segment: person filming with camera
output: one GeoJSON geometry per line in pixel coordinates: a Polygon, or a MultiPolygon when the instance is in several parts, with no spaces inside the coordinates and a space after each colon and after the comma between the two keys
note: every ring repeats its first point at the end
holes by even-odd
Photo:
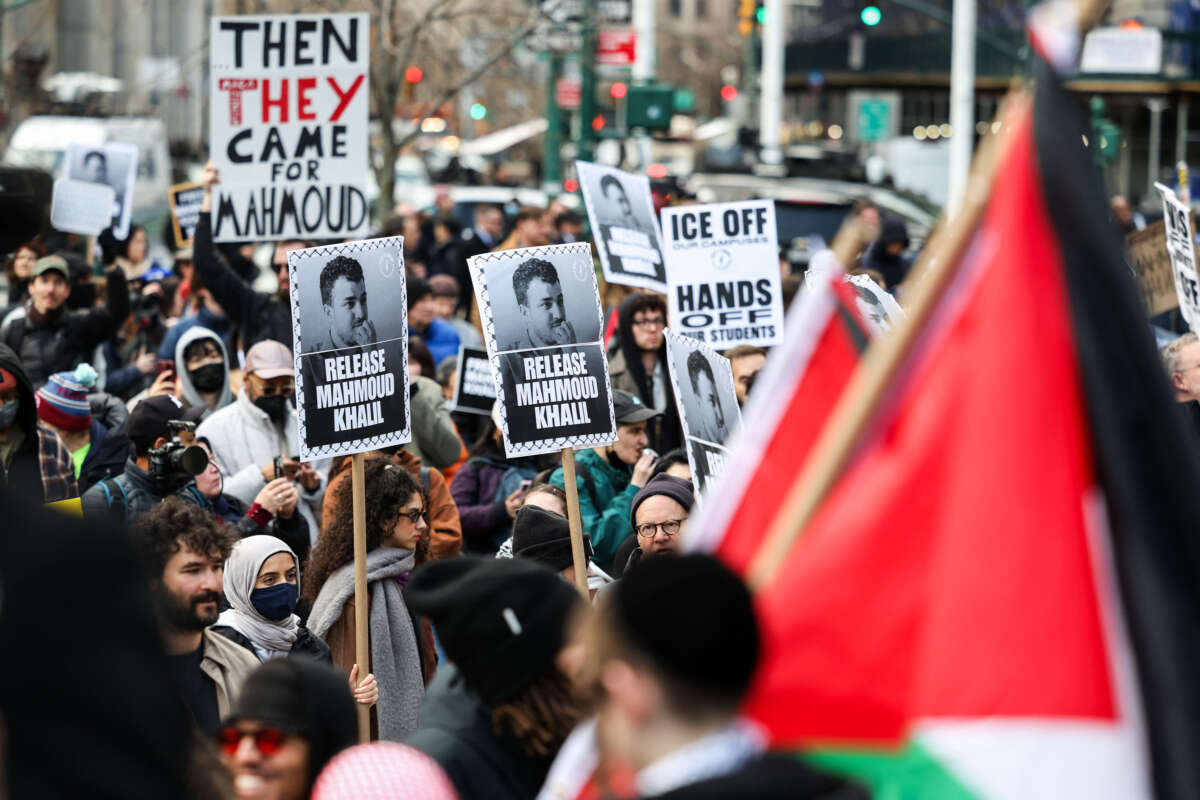
{"type": "MultiPolygon", "coordinates": [[[[131,412],[126,422],[126,433],[133,444],[133,452],[128,459],[123,474],[101,481],[86,491],[81,499],[84,518],[108,518],[119,524],[128,525],[188,485],[207,467],[208,454],[193,442],[194,424],[184,419],[185,407],[172,395],[156,395],[139,402],[131,412]]],[[[183,502],[200,503],[194,496],[184,495],[183,502]]]]}

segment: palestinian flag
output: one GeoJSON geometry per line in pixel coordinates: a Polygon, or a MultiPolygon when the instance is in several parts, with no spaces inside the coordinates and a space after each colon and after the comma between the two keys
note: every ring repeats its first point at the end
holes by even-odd
{"type": "Polygon", "coordinates": [[[743,427],[732,444],[728,464],[712,494],[723,502],[706,504],[706,513],[697,517],[684,540],[689,549],[714,553],[742,570],[759,547],[775,507],[761,499],[780,496],[791,485],[794,475],[779,466],[801,463],[818,436],[868,343],[868,329],[858,313],[855,292],[840,269],[826,269],[816,276],[812,271],[787,318],[785,343],[774,350],[756,381],[754,391],[743,413],[743,427]]]}
{"type": "Polygon", "coordinates": [[[871,374],[875,353],[868,353],[834,413],[860,402],[860,423],[807,514],[795,516],[796,481],[812,482],[818,461],[838,431],[823,431],[804,465],[778,439],[767,439],[752,498],[728,518],[727,543],[718,548],[738,567],[747,564],[735,541],[751,524],[772,534],[791,525],[799,533],[776,561],[757,553],[750,566],[765,632],[765,662],[747,708],[769,730],[776,747],[804,749],[819,764],[860,776],[883,798],[1114,799],[1200,797],[1200,480],[1194,441],[1172,401],[1106,206],[1106,194],[1084,148],[1077,104],[1045,63],[1034,67],[1035,91],[1018,94],[1008,107],[987,193],[946,234],[960,239],[909,310],[911,329],[877,351],[892,358],[879,392],[865,402],[857,393],[859,376],[871,374]]]}

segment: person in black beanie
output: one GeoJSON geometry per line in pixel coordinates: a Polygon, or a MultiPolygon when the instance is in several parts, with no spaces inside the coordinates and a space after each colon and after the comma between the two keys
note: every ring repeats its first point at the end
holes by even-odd
{"type": "Polygon", "coordinates": [[[573,691],[567,674],[572,645],[568,644],[568,628],[582,602],[576,590],[550,569],[527,560],[467,556],[429,563],[414,572],[406,594],[410,609],[431,619],[451,665],[441,668],[424,696],[419,729],[404,741],[435,759],[453,782],[461,800],[504,800],[535,797],[562,742],[584,714],[584,707],[573,691]]]}
{"type": "Polygon", "coordinates": [[[633,769],[638,797],[678,800],[733,797],[846,800],[869,796],[854,785],[814,770],[793,755],[766,755],[763,734],[737,714],[759,662],[760,638],[750,594],[740,579],[721,563],[706,555],[694,554],[648,559],[606,592],[588,628],[587,644],[599,707],[595,730],[602,763],[633,769]]]}
{"type": "Polygon", "coordinates": [[[631,505],[630,518],[634,533],[623,542],[614,561],[614,576],[620,578],[632,567],[641,562],[644,557],[677,552],[680,546],[680,535],[694,503],[694,489],[691,481],[663,473],[653,477],[635,497],[631,505]]]}
{"type": "MultiPolygon", "coordinates": [[[[564,516],[533,505],[524,505],[518,511],[513,524],[512,552],[514,558],[531,560],[544,564],[560,574],[568,583],[574,583],[574,566],[568,519],[564,516]]],[[[597,589],[611,582],[611,578],[594,564],[590,537],[585,533],[582,538],[589,589],[593,598],[597,589]]]]}
{"type": "Polygon", "coordinates": [[[233,774],[235,795],[273,800],[306,800],[322,768],[340,751],[355,744],[357,739],[357,718],[353,699],[343,674],[332,667],[310,659],[281,658],[268,661],[248,676],[233,709],[217,736],[224,763],[233,774]]]}

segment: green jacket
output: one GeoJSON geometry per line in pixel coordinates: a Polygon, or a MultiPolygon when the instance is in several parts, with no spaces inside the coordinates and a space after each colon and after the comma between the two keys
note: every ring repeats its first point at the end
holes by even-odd
{"type": "MultiPolygon", "coordinates": [[[[595,449],[576,452],[575,460],[581,517],[584,532],[590,536],[595,561],[603,568],[612,562],[619,546],[633,532],[630,522],[632,502],[640,488],[629,484],[633,471],[629,466],[619,469],[612,466],[607,459],[595,449]]],[[[565,489],[563,470],[560,466],[551,474],[550,483],[565,489]]]]}

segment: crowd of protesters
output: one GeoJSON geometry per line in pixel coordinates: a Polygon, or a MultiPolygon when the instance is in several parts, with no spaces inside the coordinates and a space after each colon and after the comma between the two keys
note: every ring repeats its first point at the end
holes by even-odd
{"type": "MultiPolygon", "coordinates": [[[[64,575],[83,570],[90,553],[104,548],[101,564],[136,563],[140,580],[122,584],[123,609],[140,604],[145,614],[64,613],[55,626],[104,628],[117,660],[154,687],[154,704],[105,705],[114,730],[131,730],[157,715],[142,733],[106,744],[109,772],[127,771],[127,796],[317,798],[515,798],[552,797],[859,797],[864,791],[789,757],[767,755],[763,738],[737,712],[759,662],[759,635],[749,595],[739,579],[714,559],[680,552],[696,499],[666,359],[667,304],[661,294],[602,287],[616,432],[614,443],[576,453],[575,472],[590,603],[576,590],[564,471],[560,456],[506,458],[499,415],[468,414],[451,406],[460,346],[482,346],[466,258],[488,251],[581,240],[583,218],[560,203],[515,212],[480,204],[466,229],[442,203],[435,217],[402,208],[375,233],[405,235],[413,442],[365,456],[367,609],[355,607],[351,459],[299,461],[287,253],[315,242],[274,241],[268,277],[252,259],[253,247],[217,245],[212,241],[211,187],[220,177],[211,165],[204,172],[205,199],[191,246],[178,248],[169,269],[147,258],[146,232],[135,225],[126,241],[31,233],[5,265],[8,293],[0,336],[0,480],[6,501],[77,501],[84,523],[25,508],[11,517],[10,538],[50,528],[92,540],[86,548],[59,554],[64,575]],[[358,669],[355,636],[360,613],[368,617],[370,672],[358,669]],[[356,704],[369,710],[371,743],[357,745],[356,704]]],[[[904,226],[865,206],[853,212],[874,226],[860,256],[882,283],[904,279],[904,226]]],[[[729,351],[739,403],[745,403],[768,352],[746,345],[729,351]]],[[[10,786],[60,797],[55,771],[9,760],[10,786]]],[[[1194,339],[1175,349],[1169,366],[1181,396],[1200,397],[1186,376],[1200,361],[1194,339]]],[[[20,713],[6,690],[2,721],[9,741],[38,735],[37,715],[20,713]]],[[[121,774],[108,774],[113,797],[123,794],[121,774]]]]}

